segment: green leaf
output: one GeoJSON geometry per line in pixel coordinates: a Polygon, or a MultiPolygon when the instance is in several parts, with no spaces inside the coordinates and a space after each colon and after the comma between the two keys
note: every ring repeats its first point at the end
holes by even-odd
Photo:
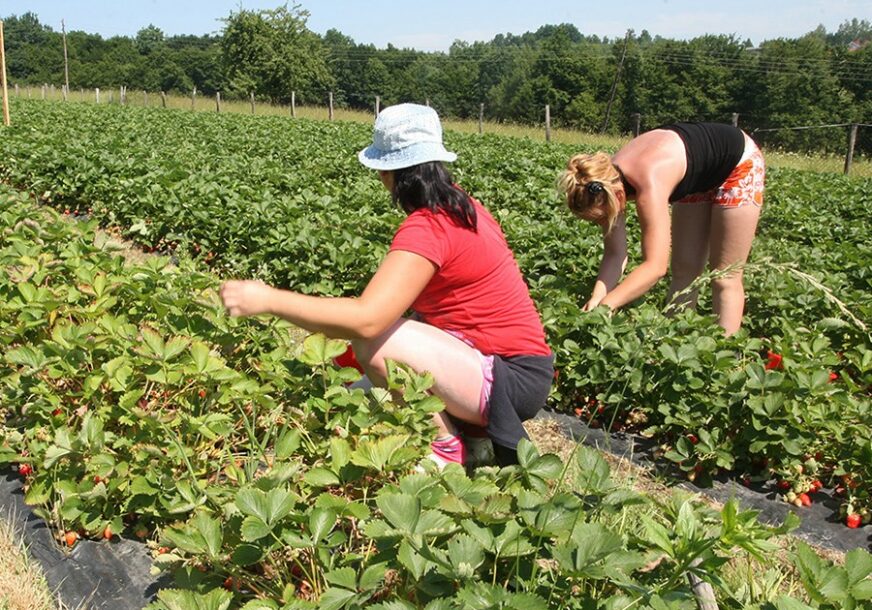
{"type": "Polygon", "coordinates": [[[328,583],[340,587],[347,589],[354,590],[357,588],[357,581],[354,569],[348,567],[330,571],[324,574],[324,577],[328,583]]]}
{"type": "Polygon", "coordinates": [[[255,545],[249,544],[239,544],[234,550],[231,556],[232,561],[236,566],[244,567],[256,564],[263,558],[263,552],[261,548],[255,545]]]}
{"type": "Polygon", "coordinates": [[[412,496],[401,494],[382,493],[376,499],[376,504],[389,523],[397,529],[409,534],[414,533],[421,511],[421,507],[419,499],[412,496]]]}
{"type": "Polygon", "coordinates": [[[218,559],[220,554],[223,541],[223,536],[219,522],[215,519],[209,517],[206,513],[200,512],[192,519],[192,524],[201,535],[205,541],[208,557],[213,560],[218,559]]]}
{"type": "Polygon", "coordinates": [[[325,487],[337,485],[341,482],[339,478],[333,471],[323,467],[317,467],[311,469],[303,476],[303,480],[309,485],[315,487],[325,487]]]}
{"type": "Polygon", "coordinates": [[[332,509],[324,508],[314,508],[309,517],[309,530],[315,543],[326,537],[328,533],[332,530],[336,522],[337,516],[336,512],[332,509]]]}
{"type": "Polygon", "coordinates": [[[321,597],[318,606],[319,610],[339,610],[345,607],[358,596],[354,591],[337,588],[328,588],[321,597]]]}
{"type": "Polygon", "coordinates": [[[248,516],[243,519],[241,527],[241,535],[243,540],[250,542],[255,542],[269,536],[272,528],[257,516],[248,516]]]}
{"type": "Polygon", "coordinates": [[[308,336],[304,341],[298,354],[298,357],[300,361],[311,366],[315,366],[327,364],[345,352],[347,348],[347,344],[344,340],[328,339],[322,334],[319,333],[308,336]]]}

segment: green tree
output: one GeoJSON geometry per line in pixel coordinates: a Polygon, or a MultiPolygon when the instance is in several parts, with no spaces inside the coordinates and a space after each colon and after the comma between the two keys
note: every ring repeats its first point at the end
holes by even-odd
{"type": "Polygon", "coordinates": [[[276,9],[255,11],[243,10],[232,14],[226,19],[221,42],[222,56],[229,89],[242,95],[252,92],[276,102],[289,101],[295,90],[301,101],[322,101],[326,91],[333,86],[334,81],[327,62],[328,56],[327,49],[320,38],[306,27],[308,13],[295,3],[290,9],[285,5],[276,9]]]}

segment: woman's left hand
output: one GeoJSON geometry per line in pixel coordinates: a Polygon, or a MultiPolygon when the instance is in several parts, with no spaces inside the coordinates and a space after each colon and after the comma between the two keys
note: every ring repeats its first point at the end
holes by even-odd
{"type": "Polygon", "coordinates": [[[274,289],[260,280],[232,280],[224,283],[220,290],[220,296],[225,307],[231,316],[251,316],[270,312],[270,300],[274,289]]]}

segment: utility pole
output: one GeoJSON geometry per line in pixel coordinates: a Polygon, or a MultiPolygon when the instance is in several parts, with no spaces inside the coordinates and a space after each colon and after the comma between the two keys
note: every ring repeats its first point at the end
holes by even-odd
{"type": "Polygon", "coordinates": [[[10,120],[8,94],[6,75],[5,54],[5,48],[3,32],[3,21],[0,19],[0,82],[0,89],[2,89],[2,100],[3,122],[5,126],[10,126],[10,120]]]}
{"type": "Polygon", "coordinates": [[[68,92],[70,87],[69,82],[68,58],[67,41],[65,30],[65,24],[63,18],[62,20],[63,47],[64,57],[64,63],[65,83],[66,91],[68,92]]]}
{"type": "Polygon", "coordinates": [[[628,29],[625,36],[623,48],[620,60],[615,75],[611,89],[609,99],[606,110],[603,126],[601,132],[604,133],[607,129],[609,121],[611,109],[620,75],[627,51],[628,43],[632,30],[628,29]]]}

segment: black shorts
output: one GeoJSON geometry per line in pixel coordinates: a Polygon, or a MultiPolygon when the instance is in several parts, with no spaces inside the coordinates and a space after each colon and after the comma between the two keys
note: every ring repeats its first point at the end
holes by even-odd
{"type": "Polygon", "coordinates": [[[508,357],[494,356],[493,383],[489,402],[487,432],[497,451],[497,445],[514,451],[522,438],[529,438],[521,422],[532,418],[545,406],[554,378],[554,354],[546,356],[523,355],[508,357]]]}

